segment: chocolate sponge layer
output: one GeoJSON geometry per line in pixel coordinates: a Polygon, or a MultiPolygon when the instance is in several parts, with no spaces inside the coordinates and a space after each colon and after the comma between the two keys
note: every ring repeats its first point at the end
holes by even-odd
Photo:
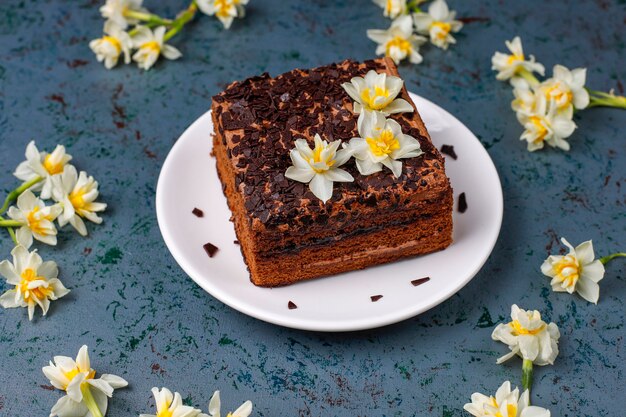
{"type": "MultiPolygon", "coordinates": [[[[444,160],[432,143],[418,112],[390,115],[402,126],[403,132],[418,139],[424,154],[416,158],[403,159],[403,173],[398,179],[388,170],[367,176],[359,174],[352,160],[343,166],[356,180],[351,183],[335,183],[332,199],[324,204],[308,190],[308,186],[285,178],[284,173],[291,164],[289,153],[296,139],[305,137],[310,143],[317,132],[324,139],[346,141],[357,136],[356,115],[352,113],[352,101],[340,85],[355,76],[363,76],[370,69],[398,76],[396,68],[391,60],[380,59],[359,63],[349,60],[309,70],[294,70],[273,78],[266,74],[231,84],[224,92],[213,97],[212,114],[214,125],[213,152],[217,160],[218,173],[233,216],[236,233],[254,284],[264,286],[285,285],[304,279],[348,271],[443,249],[452,242],[452,190],[444,169],[444,160]]],[[[399,96],[412,103],[405,87],[399,96]]]]}

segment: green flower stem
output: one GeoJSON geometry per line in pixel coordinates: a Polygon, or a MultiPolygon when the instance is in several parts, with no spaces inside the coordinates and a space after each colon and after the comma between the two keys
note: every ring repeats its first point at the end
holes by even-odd
{"type": "Polygon", "coordinates": [[[187,9],[183,10],[177,17],[173,22],[171,29],[166,32],[162,41],[166,42],[180,32],[184,26],[194,18],[198,10],[195,0],[190,3],[187,9]]]}
{"type": "Polygon", "coordinates": [[[0,227],[19,227],[23,226],[23,223],[19,221],[13,220],[0,220],[0,227]]]}
{"type": "MultiPolygon", "coordinates": [[[[134,36],[138,34],[139,30],[139,26],[137,26],[129,31],[128,32],[129,36],[133,37],[134,36]]],[[[161,25],[154,23],[147,23],[143,25],[141,25],[151,29],[161,25]]]]}
{"type": "Polygon", "coordinates": [[[170,19],[166,19],[154,14],[141,12],[133,10],[127,10],[123,13],[125,17],[138,20],[146,23],[147,24],[157,25],[157,26],[161,25],[168,26],[174,22],[170,19]]]}
{"type": "MultiPolygon", "coordinates": [[[[8,227],[7,230],[9,234],[15,245],[18,245],[18,242],[13,228],[12,227],[8,227]]],[[[0,221],[5,221],[5,220],[1,215],[0,217],[0,221]]]]}
{"type": "Polygon", "coordinates": [[[611,107],[615,108],[626,109],[626,96],[617,96],[612,92],[608,93],[587,89],[590,96],[590,102],[587,108],[598,107],[611,107]]]}
{"type": "Polygon", "coordinates": [[[540,84],[540,81],[529,71],[525,69],[523,69],[518,72],[518,75],[525,79],[533,86],[540,84]]]}
{"type": "Polygon", "coordinates": [[[16,200],[21,194],[29,188],[43,180],[43,177],[38,177],[34,179],[26,182],[25,182],[20,186],[9,193],[5,200],[3,205],[0,209],[0,215],[4,214],[8,208],[12,201],[16,200]]]}
{"type": "Polygon", "coordinates": [[[522,383],[523,389],[530,391],[532,386],[533,378],[533,364],[532,360],[524,359],[522,367],[522,383]]]}
{"type": "Polygon", "coordinates": [[[104,417],[96,402],[91,392],[89,383],[82,383],[80,388],[83,395],[83,400],[85,404],[91,413],[93,417],[104,417]]]}
{"type": "Polygon", "coordinates": [[[421,13],[423,12],[419,6],[420,4],[425,2],[425,0],[412,0],[407,3],[407,10],[409,14],[414,13],[421,13]]]}
{"type": "Polygon", "coordinates": [[[607,264],[607,263],[615,258],[620,257],[626,257],[626,253],[622,252],[618,252],[618,253],[611,254],[603,257],[599,259],[602,264],[607,264]]]}

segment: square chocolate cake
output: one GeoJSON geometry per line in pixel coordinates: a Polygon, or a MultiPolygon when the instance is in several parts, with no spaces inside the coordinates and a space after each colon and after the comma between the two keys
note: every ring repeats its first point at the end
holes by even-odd
{"type": "MultiPolygon", "coordinates": [[[[434,146],[416,108],[403,84],[396,97],[404,104],[405,112],[377,115],[384,121],[387,116],[419,149],[383,166],[370,163],[367,175],[362,174],[364,161],[351,158],[341,162],[342,179],[331,176],[330,194],[323,198],[314,192],[313,181],[291,179],[287,172],[297,161],[291,155],[298,139],[310,157],[312,178],[333,166],[334,161],[317,146],[332,144],[337,152],[351,152],[352,138],[359,138],[360,117],[368,113],[361,105],[357,105],[342,84],[351,82],[354,77],[364,77],[371,71],[394,78],[399,76],[393,61],[383,58],[360,63],[349,60],[308,70],[297,69],[275,77],[265,74],[229,85],[225,91],[213,97],[212,116],[214,125],[213,151],[242,252],[254,284],[269,287],[285,285],[302,280],[354,270],[444,249],[452,243],[452,190],[444,169],[444,159],[434,146]],[[313,164],[321,159],[328,163],[322,169],[313,164]],[[316,146],[309,154],[305,145],[316,146]]],[[[373,153],[384,157],[400,147],[397,141],[376,144],[373,153]]],[[[371,137],[363,137],[361,143],[370,143],[371,137]]]]}

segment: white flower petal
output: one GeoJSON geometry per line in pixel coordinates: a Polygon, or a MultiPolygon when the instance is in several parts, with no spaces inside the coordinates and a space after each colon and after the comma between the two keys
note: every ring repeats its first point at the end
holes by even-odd
{"type": "Polygon", "coordinates": [[[591,280],[582,278],[578,280],[576,286],[576,290],[582,298],[592,303],[597,304],[599,297],[599,285],[591,280]]]}
{"type": "Polygon", "coordinates": [[[322,175],[315,175],[309,184],[309,188],[314,195],[325,203],[332,197],[333,187],[333,182],[327,179],[322,175]]]}

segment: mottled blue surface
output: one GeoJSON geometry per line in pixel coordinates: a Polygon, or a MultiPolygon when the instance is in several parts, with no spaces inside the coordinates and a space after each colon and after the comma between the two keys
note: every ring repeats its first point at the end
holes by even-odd
{"type": "MultiPolygon", "coordinates": [[[[252,0],[247,18],[225,32],[217,21],[203,16],[173,42],[185,55],[179,62],[161,62],[147,73],[129,65],[108,72],[96,62],[86,43],[100,34],[99,1],[31,1],[3,0],[0,4],[0,190],[4,193],[18,184],[10,175],[31,138],[45,149],[65,143],[79,168],[87,170],[101,182],[102,199],[110,205],[103,226],[90,227],[91,235],[83,240],[67,228],[61,234],[58,248],[39,247],[43,257],[59,262],[62,280],[73,292],[53,304],[48,317],[28,322],[25,309],[0,310],[0,416],[45,416],[62,393],[51,390],[40,368],[54,355],[75,355],[82,344],[89,344],[96,371],[122,375],[131,386],[115,393],[108,417],[132,416],[155,410],[149,388],[163,385],[180,392],[188,403],[205,408],[213,389],[221,389],[224,405],[232,409],[245,399],[254,400],[256,416],[463,416],[462,407],[473,391],[492,393],[507,378],[519,385],[521,360],[497,366],[494,361],[508,349],[489,338],[494,324],[507,318],[511,304],[538,309],[561,328],[560,354],[554,366],[537,369],[533,402],[551,409],[553,416],[623,416],[626,403],[625,263],[619,259],[608,266],[598,307],[576,297],[553,293],[538,268],[547,254],[559,252],[557,237],[564,236],[576,243],[592,238],[599,255],[626,248],[626,172],[624,131],[626,112],[595,108],[575,117],[580,129],[574,134],[570,153],[552,150],[530,154],[518,139],[521,129],[509,107],[511,88],[494,80],[489,57],[516,33],[523,36],[526,49],[549,68],[556,63],[588,67],[589,87],[620,92],[626,75],[624,37],[625,1],[450,1],[461,17],[474,17],[458,36],[458,44],[446,52],[430,47],[424,49],[425,62],[419,66],[404,65],[399,69],[410,89],[448,109],[473,130],[489,151],[501,176],[506,203],[502,234],[489,261],[471,283],[445,303],[420,316],[382,329],[346,334],[325,334],[290,330],[263,323],[232,310],[201,290],[177,265],[162,242],[153,207],[158,170],[178,135],[210,106],[210,97],[231,81],[266,71],[276,74],[297,67],[308,67],[348,58],[370,59],[376,46],[365,37],[365,30],[389,24],[372,2],[252,0]]],[[[172,16],[185,2],[145,0],[154,11],[172,16]]],[[[8,257],[12,245],[3,234],[0,258],[8,257]]]]}

